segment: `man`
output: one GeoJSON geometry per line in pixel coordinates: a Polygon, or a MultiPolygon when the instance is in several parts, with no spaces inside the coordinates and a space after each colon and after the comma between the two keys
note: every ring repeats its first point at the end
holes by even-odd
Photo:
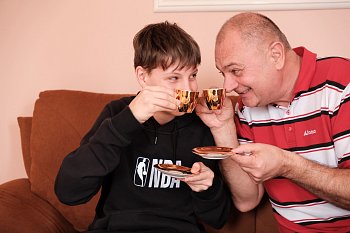
{"type": "Polygon", "coordinates": [[[236,92],[240,95],[235,117],[230,102],[226,99],[224,108],[220,111],[210,111],[202,104],[195,109],[205,123],[210,127],[217,145],[232,147],[235,154],[221,163],[222,170],[232,193],[232,198],[237,208],[243,211],[249,211],[258,205],[265,191],[269,196],[279,228],[280,232],[350,232],[350,188],[349,184],[350,170],[350,60],[335,57],[331,58],[317,59],[315,54],[302,47],[291,49],[286,37],[272,21],[263,15],[252,13],[242,13],[231,18],[221,28],[216,38],[215,59],[217,68],[224,75],[224,86],[227,92],[236,92]]]}

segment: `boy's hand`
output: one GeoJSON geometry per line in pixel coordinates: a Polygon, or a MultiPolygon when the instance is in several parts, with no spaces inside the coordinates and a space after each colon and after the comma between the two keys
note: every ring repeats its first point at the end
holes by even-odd
{"type": "Polygon", "coordinates": [[[177,110],[177,104],[178,100],[176,100],[174,91],[170,89],[160,86],[145,86],[141,91],[128,106],[135,117],[140,123],[144,123],[146,121],[151,117],[157,112],[162,111],[167,111],[169,112],[177,110]]]}
{"type": "Polygon", "coordinates": [[[191,171],[193,174],[181,179],[180,180],[188,184],[193,191],[198,192],[206,190],[210,187],[212,186],[213,181],[214,177],[214,173],[211,169],[206,166],[201,162],[197,162],[195,163],[194,163],[191,169],[191,171]]]}

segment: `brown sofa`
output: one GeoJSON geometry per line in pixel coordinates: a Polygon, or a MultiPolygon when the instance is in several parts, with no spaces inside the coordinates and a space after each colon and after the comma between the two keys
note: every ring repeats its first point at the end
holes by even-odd
{"type": "MultiPolygon", "coordinates": [[[[54,180],[60,164],[64,156],[77,147],[82,137],[92,125],[98,114],[107,102],[126,95],[112,94],[104,94],[65,90],[42,91],[35,105],[32,117],[18,117],[18,121],[20,130],[24,163],[28,178],[13,180],[0,185],[0,233],[23,233],[80,232],[86,230],[94,215],[94,209],[98,196],[86,204],[72,207],[60,203],[56,197],[53,190],[54,180]]],[[[266,199],[254,210],[247,213],[240,213],[236,210],[232,210],[232,214],[228,223],[220,230],[215,230],[207,227],[207,232],[264,233],[270,233],[277,232],[270,205],[266,199]]]]}

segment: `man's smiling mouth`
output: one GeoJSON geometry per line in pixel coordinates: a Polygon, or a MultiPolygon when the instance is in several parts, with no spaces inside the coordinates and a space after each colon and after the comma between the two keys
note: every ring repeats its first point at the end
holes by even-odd
{"type": "Polygon", "coordinates": [[[251,89],[252,88],[248,88],[244,90],[236,90],[235,92],[240,95],[248,93],[251,89]]]}

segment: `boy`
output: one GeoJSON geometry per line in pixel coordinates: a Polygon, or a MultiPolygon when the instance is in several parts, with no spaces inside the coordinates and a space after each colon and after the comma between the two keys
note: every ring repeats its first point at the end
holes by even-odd
{"type": "Polygon", "coordinates": [[[195,113],[187,114],[178,112],[174,89],[197,90],[197,68],[201,60],[199,47],[192,37],[175,24],[165,22],[147,26],[137,33],[133,41],[135,53],[134,64],[137,79],[142,89],[138,95],[113,101],[106,106],[92,128],[83,139],[80,146],[64,159],[56,179],[55,192],[62,202],[69,205],[75,205],[87,202],[102,188],[101,196],[97,206],[95,219],[89,228],[89,232],[175,232],[198,233],[204,231],[198,220],[205,222],[213,227],[220,228],[225,222],[231,207],[230,197],[225,190],[215,162],[202,159],[191,152],[192,148],[199,146],[215,145],[209,129],[201,121],[195,113]],[[159,163],[168,163],[191,167],[192,174],[180,180],[164,175],[152,166],[159,163]]]}

